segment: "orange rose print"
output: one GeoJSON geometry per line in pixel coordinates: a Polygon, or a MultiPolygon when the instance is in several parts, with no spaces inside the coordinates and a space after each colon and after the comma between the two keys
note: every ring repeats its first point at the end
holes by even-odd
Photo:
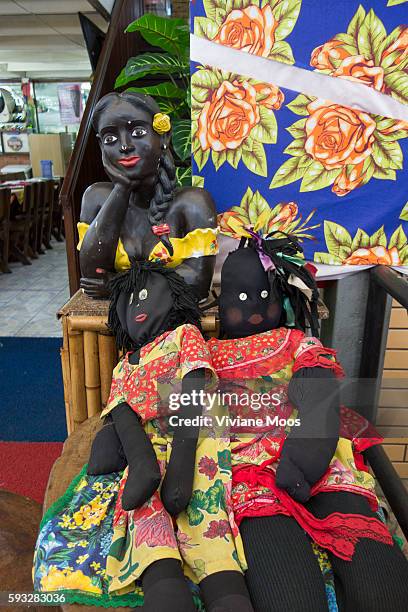
{"type": "Polygon", "coordinates": [[[375,66],[373,60],[367,60],[361,55],[356,55],[344,59],[341,64],[331,75],[334,76],[358,82],[363,82],[368,85],[379,91],[384,91],[385,87],[384,80],[384,69],[379,66],[375,66]]]}
{"type": "Polygon", "coordinates": [[[391,66],[393,65],[397,66],[403,62],[407,58],[408,54],[408,27],[403,28],[403,26],[400,26],[402,29],[400,34],[396,40],[386,49],[382,52],[381,63],[389,56],[397,51],[401,51],[395,58],[391,66]]]}
{"type": "Polygon", "coordinates": [[[218,31],[213,40],[218,43],[227,46],[249,53],[264,57],[268,57],[274,44],[274,31],[278,24],[273,16],[271,6],[268,4],[261,9],[257,6],[251,5],[242,10],[234,10],[230,12],[218,31]]]}
{"type": "Polygon", "coordinates": [[[389,250],[383,246],[377,246],[369,248],[360,248],[353,252],[348,258],[344,260],[344,264],[359,265],[375,264],[390,265],[401,265],[398,249],[394,246],[389,250]]]}
{"type": "Polygon", "coordinates": [[[375,121],[366,113],[362,111],[341,106],[337,104],[329,104],[321,100],[317,100],[308,104],[307,109],[310,115],[307,119],[305,125],[306,138],[305,149],[308,154],[323,165],[328,170],[342,167],[348,164],[358,164],[365,160],[371,153],[374,138],[373,133],[376,127],[375,121]]]}
{"type": "Polygon", "coordinates": [[[255,126],[260,120],[259,108],[256,99],[256,89],[246,81],[241,82],[235,81],[231,83],[225,80],[213,93],[210,100],[205,103],[201,111],[198,121],[198,129],[197,134],[202,150],[205,151],[210,148],[218,152],[237,149],[255,126]]]}
{"type": "Polygon", "coordinates": [[[259,102],[259,104],[267,108],[275,110],[279,110],[284,102],[284,95],[282,91],[276,86],[272,84],[267,84],[261,83],[254,86],[257,93],[264,96],[259,102]]]}
{"type": "Polygon", "coordinates": [[[350,55],[347,51],[343,49],[344,42],[334,38],[326,43],[315,48],[312,53],[310,62],[311,66],[319,70],[333,69],[333,65],[330,60],[332,59],[337,60],[342,60],[350,56],[350,55]]]}
{"type": "Polygon", "coordinates": [[[294,221],[298,214],[298,205],[294,202],[290,202],[284,205],[283,205],[278,214],[269,221],[269,227],[276,224],[280,222],[279,229],[283,231],[294,221]]]}
{"type": "Polygon", "coordinates": [[[354,189],[360,186],[364,180],[363,170],[364,162],[361,162],[353,167],[349,174],[346,167],[344,167],[340,175],[336,179],[333,185],[332,190],[337,196],[344,196],[354,189]]]}

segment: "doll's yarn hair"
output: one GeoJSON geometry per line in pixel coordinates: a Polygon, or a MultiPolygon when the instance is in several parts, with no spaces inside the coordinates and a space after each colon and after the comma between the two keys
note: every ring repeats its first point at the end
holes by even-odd
{"type": "MultiPolygon", "coordinates": [[[[201,331],[201,312],[198,305],[198,300],[195,292],[174,269],[166,268],[163,264],[147,261],[137,261],[131,258],[131,268],[124,272],[117,274],[110,283],[110,302],[108,320],[108,326],[115,336],[118,349],[125,351],[134,350],[138,348],[122,326],[117,311],[117,306],[119,298],[122,293],[129,294],[133,292],[137,292],[144,287],[148,278],[153,272],[161,274],[167,280],[174,304],[168,316],[160,333],[174,329],[183,324],[193,324],[201,331]]],[[[151,338],[147,341],[151,341],[155,338],[151,338]]]]}
{"type": "MultiPolygon", "coordinates": [[[[148,216],[149,221],[152,227],[157,225],[164,224],[169,207],[174,198],[174,193],[176,185],[176,170],[173,156],[168,147],[163,149],[159,162],[158,174],[158,178],[153,196],[150,201],[148,216]]],[[[150,114],[153,122],[154,115],[160,112],[160,108],[156,102],[151,96],[134,92],[129,92],[119,93],[113,92],[102,97],[95,107],[92,119],[93,128],[98,132],[100,119],[104,111],[112,104],[119,101],[125,101],[132,105],[135,109],[144,111],[150,114]]],[[[161,240],[171,255],[173,255],[173,248],[167,236],[163,235],[161,240]]]]}

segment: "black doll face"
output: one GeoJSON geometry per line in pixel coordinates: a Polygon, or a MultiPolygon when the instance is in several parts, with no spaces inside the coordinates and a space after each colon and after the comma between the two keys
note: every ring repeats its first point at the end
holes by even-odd
{"type": "Polygon", "coordinates": [[[118,99],[114,101],[102,112],[98,122],[98,137],[103,154],[105,164],[107,163],[126,176],[131,180],[141,179],[156,173],[161,152],[161,138],[154,130],[152,126],[153,117],[150,113],[134,106],[127,101],[118,99]]]}
{"type": "Polygon", "coordinates": [[[274,286],[270,284],[269,276],[265,271],[256,252],[249,248],[242,248],[230,254],[225,261],[221,273],[221,291],[219,303],[220,322],[223,330],[228,338],[238,338],[258,334],[279,327],[282,315],[282,306],[281,299],[274,286]]]}
{"type": "Polygon", "coordinates": [[[157,272],[152,272],[148,274],[147,279],[143,286],[129,294],[124,292],[119,297],[117,305],[117,311],[121,325],[127,332],[133,341],[138,345],[144,344],[164,331],[164,325],[174,304],[174,300],[167,280],[163,275],[157,272]]]}

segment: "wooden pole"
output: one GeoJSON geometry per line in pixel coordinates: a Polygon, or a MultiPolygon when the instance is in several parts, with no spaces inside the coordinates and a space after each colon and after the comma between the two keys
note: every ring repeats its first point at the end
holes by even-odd
{"type": "Polygon", "coordinates": [[[101,410],[101,397],[100,390],[101,384],[99,366],[98,343],[98,334],[93,331],[83,331],[84,358],[85,380],[87,411],[88,418],[100,412],[101,410]]]}
{"type": "Polygon", "coordinates": [[[83,337],[83,333],[76,331],[69,332],[69,346],[70,354],[71,376],[72,415],[74,429],[81,423],[87,419],[87,411],[85,385],[84,349],[83,337]]]}
{"type": "Polygon", "coordinates": [[[114,337],[112,336],[100,333],[98,334],[99,354],[100,377],[101,385],[101,404],[103,409],[106,405],[110,392],[112,377],[112,372],[118,361],[117,351],[114,337]]]}

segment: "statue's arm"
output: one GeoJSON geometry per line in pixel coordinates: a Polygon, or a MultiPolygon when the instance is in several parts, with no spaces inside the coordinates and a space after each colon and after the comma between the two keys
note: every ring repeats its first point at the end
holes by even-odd
{"type": "MultiPolygon", "coordinates": [[[[198,228],[216,228],[217,224],[216,211],[214,202],[210,194],[206,190],[197,188],[188,188],[183,190],[178,199],[177,205],[181,207],[184,220],[186,234],[198,228]]],[[[215,266],[215,256],[204,256],[187,259],[177,268],[177,272],[182,276],[189,285],[195,286],[199,294],[200,299],[207,298],[210,288],[215,266]]]]}
{"type": "Polygon", "coordinates": [[[80,252],[80,265],[82,278],[101,278],[97,270],[114,271],[114,266],[116,251],[129,200],[129,188],[122,184],[117,183],[113,185],[109,183],[97,183],[89,187],[84,193],[82,202],[80,220],[90,225],[83,240],[80,252]]]}

